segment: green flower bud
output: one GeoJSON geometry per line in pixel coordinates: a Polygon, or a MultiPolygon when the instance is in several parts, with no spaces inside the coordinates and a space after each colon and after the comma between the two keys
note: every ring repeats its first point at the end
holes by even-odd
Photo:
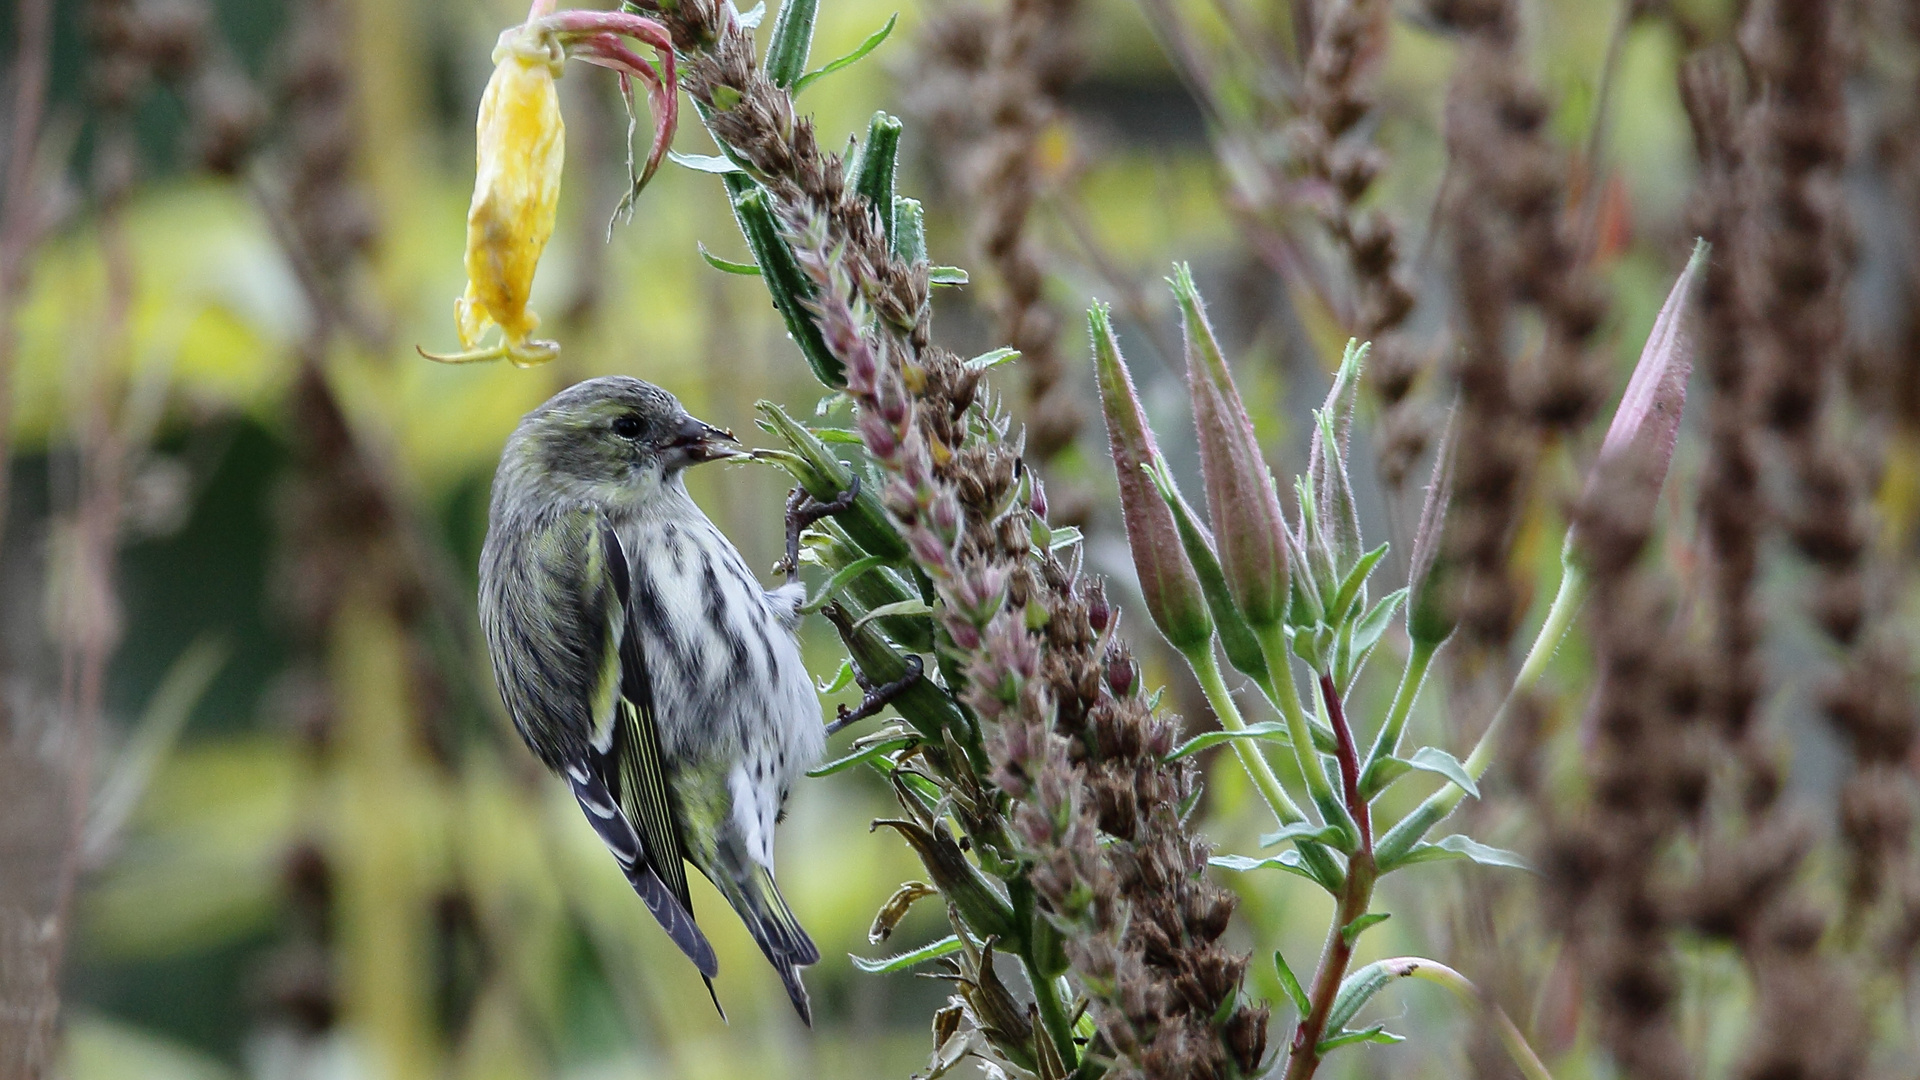
{"type": "Polygon", "coordinates": [[[1146,470],[1160,455],[1113,333],[1108,306],[1096,303],[1088,316],[1103,410],[1107,423],[1110,449],[1116,466],[1124,522],[1140,586],[1149,613],[1165,638],[1182,652],[1203,646],[1212,638],[1213,626],[1198,579],[1185,554],[1172,512],[1156,491],[1146,470]]]}
{"type": "Polygon", "coordinates": [[[1350,339],[1344,351],[1342,362],[1323,408],[1316,414],[1316,423],[1310,446],[1309,475],[1318,516],[1317,526],[1337,575],[1343,577],[1365,551],[1360,533],[1357,509],[1348,473],[1346,459],[1362,367],[1370,346],[1350,339]]]}
{"type": "Polygon", "coordinates": [[[1171,283],[1182,311],[1188,381],[1197,433],[1208,512],[1217,540],[1219,559],[1241,614],[1254,629],[1272,626],[1285,618],[1289,586],[1284,517],[1275,486],[1242,401],[1208,320],[1189,268],[1178,263],[1171,283]]]}
{"type": "Polygon", "coordinates": [[[1406,625],[1409,636],[1415,643],[1436,647],[1453,634],[1457,620],[1450,591],[1452,567],[1444,552],[1444,521],[1452,497],[1454,417],[1450,415],[1437,452],[1433,471],[1414,538],[1410,567],[1406,625]]]}

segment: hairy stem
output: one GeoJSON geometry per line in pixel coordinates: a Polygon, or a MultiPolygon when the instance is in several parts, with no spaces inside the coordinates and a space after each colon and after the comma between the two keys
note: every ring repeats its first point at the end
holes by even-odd
{"type": "Polygon", "coordinates": [[[1417,698],[1437,648],[1434,644],[1416,641],[1412,646],[1399,683],[1385,719],[1367,756],[1362,771],[1363,777],[1383,758],[1397,754],[1400,740],[1413,705],[1417,698]]]}
{"type": "Polygon", "coordinates": [[[1345,932],[1348,926],[1368,912],[1376,879],[1374,862],[1370,853],[1362,849],[1350,859],[1346,879],[1309,994],[1309,1009],[1296,1028],[1289,1050],[1285,1080],[1307,1080],[1315,1074],[1320,1060],[1319,1045],[1325,1037],[1329,1015],[1353,956],[1354,938],[1345,932]]]}
{"type": "MultiPolygon", "coordinates": [[[[1257,745],[1246,739],[1232,740],[1243,766],[1282,826],[1304,822],[1308,819],[1288,794],[1257,745]]],[[[1193,650],[1186,657],[1201,686],[1203,693],[1224,727],[1230,731],[1244,731],[1247,725],[1222,677],[1210,643],[1193,650]]],[[[1304,733],[1304,719],[1300,727],[1304,733]]],[[[1294,730],[1290,719],[1289,730],[1294,730]]]]}
{"type": "MultiPolygon", "coordinates": [[[[1534,686],[1583,603],[1587,592],[1587,577],[1574,558],[1563,555],[1563,575],[1552,605],[1507,696],[1463,764],[1468,776],[1477,781],[1491,762],[1500,731],[1517,695],[1534,686]]],[[[1431,828],[1450,814],[1464,796],[1466,791],[1450,781],[1387,832],[1376,849],[1381,861],[1391,863],[1411,849],[1431,828]]]]}

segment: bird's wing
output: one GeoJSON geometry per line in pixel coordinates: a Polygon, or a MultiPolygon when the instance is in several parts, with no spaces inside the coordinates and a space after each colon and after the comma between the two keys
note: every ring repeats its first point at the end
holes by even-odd
{"type": "Polygon", "coordinates": [[[608,634],[605,640],[616,652],[602,668],[591,700],[607,704],[610,739],[595,739],[579,762],[569,762],[565,772],[584,812],[620,863],[637,893],[672,939],[707,978],[717,973],[717,960],[709,942],[692,917],[678,832],[673,826],[643,663],[637,664],[638,646],[629,627],[630,576],[625,555],[611,528],[601,519],[592,542],[595,549],[586,560],[590,575],[597,569],[611,586],[602,615],[622,631],[608,634]],[[632,745],[645,733],[647,749],[636,753],[632,745]]]}
{"type": "Polygon", "coordinates": [[[625,628],[619,648],[619,701],[610,754],[614,770],[611,779],[621,807],[654,858],[654,868],[685,909],[691,910],[681,826],[669,790],[654,701],[652,682],[635,616],[630,571],[622,544],[613,528],[603,526],[602,534],[610,562],[618,567],[615,577],[625,628]]]}

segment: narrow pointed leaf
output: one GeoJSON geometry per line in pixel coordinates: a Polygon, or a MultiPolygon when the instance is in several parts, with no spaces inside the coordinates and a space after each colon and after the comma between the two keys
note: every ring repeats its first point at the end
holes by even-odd
{"type": "Polygon", "coordinates": [[[1239,740],[1267,741],[1282,745],[1291,745],[1285,723],[1275,721],[1262,721],[1237,731],[1220,730],[1203,733],[1188,740],[1167,755],[1166,760],[1171,761],[1190,756],[1216,746],[1239,740]]]}
{"type": "Polygon", "coordinates": [[[1434,773],[1452,781],[1473,798],[1480,797],[1477,785],[1459,760],[1446,751],[1434,746],[1424,746],[1407,759],[1408,766],[1412,769],[1434,773]]]}
{"type": "Polygon", "coordinates": [[[1348,838],[1345,830],[1338,825],[1317,826],[1309,822],[1300,822],[1285,827],[1276,832],[1262,835],[1259,840],[1259,847],[1266,848],[1289,842],[1311,841],[1345,852],[1348,838]]]}
{"type": "Polygon", "coordinates": [[[751,263],[736,262],[713,255],[703,244],[698,244],[698,249],[701,256],[709,265],[722,272],[744,276],[760,276],[760,270],[758,266],[751,263]]]}
{"type": "Polygon", "coordinates": [[[830,62],[819,69],[809,72],[794,82],[792,91],[796,96],[809,85],[823,77],[848,67],[862,59],[880,46],[889,37],[897,22],[898,16],[895,12],[886,23],[867,38],[851,52],[830,62]]]}
{"type": "Polygon", "coordinates": [[[1274,964],[1283,989],[1301,1017],[1306,1017],[1311,1007],[1307,994],[1280,951],[1276,950],[1274,954],[1274,964]]]}
{"type": "Polygon", "coordinates": [[[958,952],[963,948],[957,935],[951,935],[920,948],[888,958],[870,959],[849,953],[850,959],[857,968],[866,973],[883,974],[901,971],[919,964],[958,952]]]}
{"type": "Polygon", "coordinates": [[[974,370],[988,370],[1019,358],[1021,352],[1010,347],[1001,347],[978,355],[966,361],[966,366],[974,370]]]}
{"type": "Polygon", "coordinates": [[[868,745],[854,752],[807,771],[806,776],[817,778],[834,774],[874,760],[912,745],[917,741],[914,737],[902,735],[897,737],[868,745]]]}
{"type": "Polygon", "coordinates": [[[928,272],[929,281],[931,285],[940,286],[963,286],[968,284],[970,279],[967,271],[963,268],[955,266],[930,266],[928,272]]]}
{"type": "Polygon", "coordinates": [[[1175,486],[1164,461],[1157,461],[1149,470],[1157,491],[1172,512],[1182,545],[1195,572],[1224,651],[1235,668],[1260,681],[1268,678],[1268,667],[1257,637],[1240,612],[1211,543],[1175,486]]]}
{"type": "Polygon", "coordinates": [[[1316,1054],[1323,1057],[1331,1051],[1346,1046],[1365,1043],[1393,1044],[1405,1041],[1405,1037],[1386,1031],[1383,1025],[1375,1025],[1363,1030],[1344,1030],[1332,1037],[1323,1040],[1316,1046],[1316,1054]]]}
{"type": "Polygon", "coordinates": [[[667,157],[673,162],[694,171],[718,175],[741,173],[745,171],[739,164],[722,155],[705,155],[685,154],[675,151],[669,151],[667,157]]]}
{"type": "Polygon", "coordinates": [[[1368,929],[1390,918],[1390,914],[1385,912],[1370,912],[1356,918],[1341,928],[1341,934],[1346,943],[1350,946],[1368,929]]]}
{"type": "Polygon", "coordinates": [[[1422,843],[1415,846],[1399,859],[1382,862],[1381,873],[1422,862],[1467,859],[1481,865],[1531,870],[1530,865],[1517,853],[1481,844],[1461,834],[1454,834],[1432,843],[1422,843]]]}

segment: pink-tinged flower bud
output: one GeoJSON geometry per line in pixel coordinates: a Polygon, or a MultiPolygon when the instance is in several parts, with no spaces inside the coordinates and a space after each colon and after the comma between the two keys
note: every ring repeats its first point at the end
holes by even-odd
{"type": "MultiPolygon", "coordinates": [[[[1583,498],[1590,512],[1603,512],[1611,527],[1624,535],[1642,534],[1649,528],[1673,457],[1685,403],[1695,344],[1685,325],[1687,303],[1694,283],[1711,247],[1701,239],[1660,310],[1589,475],[1583,498]],[[1605,486],[1604,511],[1594,505],[1605,486]]],[[[1580,547],[1579,526],[1569,530],[1567,542],[1571,550],[1580,547]]]]}
{"type": "Polygon", "coordinates": [[[1094,304],[1088,316],[1101,398],[1108,430],[1110,450],[1115,463],[1124,522],[1143,598],[1154,622],[1168,642],[1182,651],[1206,646],[1214,628],[1196,573],[1186,556],[1171,510],[1155,489],[1147,473],[1147,466],[1160,456],[1115,338],[1107,305],[1094,304]]]}
{"type": "Polygon", "coordinates": [[[1285,537],[1286,525],[1278,495],[1242,401],[1208,320],[1188,266],[1178,263],[1171,283],[1182,311],[1187,375],[1198,439],[1207,505],[1222,566],[1232,594],[1249,625],[1259,629],[1282,621],[1288,598],[1288,567],[1285,537]]]}
{"type": "Polygon", "coordinates": [[[1045,521],[1048,511],[1048,505],[1043,482],[1035,475],[1031,481],[1032,489],[1028,502],[1028,507],[1032,514],[1041,521],[1045,521]]]}

